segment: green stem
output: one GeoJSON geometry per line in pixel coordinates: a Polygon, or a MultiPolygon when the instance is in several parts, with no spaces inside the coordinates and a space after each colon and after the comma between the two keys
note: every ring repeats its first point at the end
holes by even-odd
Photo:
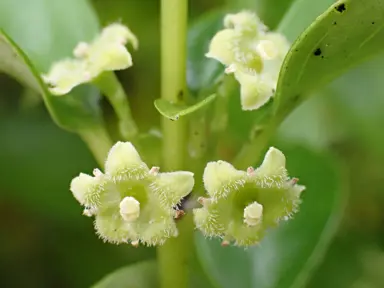
{"type": "Polygon", "coordinates": [[[94,156],[98,164],[102,167],[104,166],[104,163],[109,151],[113,144],[106,130],[102,125],[98,127],[94,127],[90,129],[84,130],[79,131],[78,134],[87,145],[94,156]]]}
{"type": "MultiPolygon", "coordinates": [[[[186,93],[186,45],[188,0],[161,0],[161,97],[164,99],[174,103],[182,103],[186,93]]],[[[160,282],[162,288],[173,288],[171,287],[183,288],[188,287],[188,268],[189,254],[191,250],[192,243],[193,224],[191,215],[188,215],[178,222],[179,236],[168,240],[164,245],[158,248],[158,258],[160,282]]],[[[176,121],[171,121],[165,118],[162,119],[163,142],[163,147],[162,154],[163,158],[162,169],[169,171],[179,169],[183,169],[185,164],[185,156],[187,152],[187,120],[182,118],[176,121]]]]}
{"type": "Polygon", "coordinates": [[[125,140],[132,140],[136,135],[138,131],[136,124],[132,116],[128,98],[121,84],[113,72],[103,72],[94,82],[94,83],[106,97],[111,104],[116,113],[119,120],[119,129],[122,136],[125,140]]]}
{"type": "Polygon", "coordinates": [[[233,161],[234,166],[239,169],[245,169],[250,166],[255,165],[260,159],[262,154],[266,148],[271,138],[277,130],[278,125],[275,121],[271,120],[270,124],[265,126],[262,130],[258,131],[257,133],[250,142],[244,144],[242,148],[233,161]]]}

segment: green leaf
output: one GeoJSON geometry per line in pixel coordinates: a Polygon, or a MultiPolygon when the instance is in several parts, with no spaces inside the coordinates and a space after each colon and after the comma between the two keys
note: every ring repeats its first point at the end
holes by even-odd
{"type": "Polygon", "coordinates": [[[224,68],[222,64],[213,59],[208,59],[205,55],[208,51],[209,44],[212,38],[219,30],[223,28],[223,22],[224,12],[220,11],[216,11],[205,14],[196,21],[191,26],[188,32],[188,48],[187,71],[187,81],[188,87],[192,92],[196,94],[203,89],[207,89],[214,84],[215,80],[221,75],[224,74],[224,68]]]}
{"type": "Polygon", "coordinates": [[[135,264],[122,268],[108,275],[99,282],[91,288],[154,288],[158,287],[157,272],[157,267],[155,261],[148,261],[135,264]]]}
{"type": "Polygon", "coordinates": [[[45,103],[54,121],[60,126],[69,130],[78,131],[100,123],[101,119],[100,110],[98,106],[99,94],[96,90],[88,86],[80,87],[68,95],[61,97],[52,96],[48,91],[46,86],[40,78],[40,74],[45,73],[53,62],[62,58],[70,56],[75,45],[82,40],[90,40],[97,33],[98,27],[97,19],[88,3],[83,0],[71,0],[67,1],[53,0],[49,1],[39,0],[2,0],[0,4],[0,27],[4,30],[0,34],[0,70],[11,75],[23,84],[27,85],[42,95],[45,103]]]}
{"type": "Polygon", "coordinates": [[[269,231],[258,247],[247,249],[232,247],[221,247],[219,242],[206,239],[197,233],[198,255],[206,272],[219,287],[241,287],[245,288],[250,287],[267,288],[303,287],[305,283],[327,249],[341,219],[341,214],[344,210],[346,196],[340,184],[339,171],[335,161],[328,155],[317,153],[298,147],[285,147],[284,151],[288,160],[288,171],[293,175],[299,177],[307,188],[303,196],[303,202],[298,213],[294,218],[269,231]]]}
{"type": "Polygon", "coordinates": [[[320,0],[316,1],[308,0],[295,0],[291,5],[278,25],[277,30],[282,33],[287,37],[289,41],[293,41],[309,26],[315,21],[317,17],[323,13],[326,10],[333,4],[335,3],[335,0],[320,0]]]}
{"type": "Polygon", "coordinates": [[[316,88],[326,84],[353,66],[374,55],[381,51],[384,45],[384,0],[344,0],[334,4],[325,12],[316,19],[299,37],[291,48],[282,66],[275,96],[276,102],[276,112],[279,118],[283,118],[294,108],[307,97],[308,93],[316,88]]]}
{"type": "Polygon", "coordinates": [[[216,99],[217,95],[213,94],[198,102],[190,106],[178,104],[173,103],[163,99],[156,99],[154,103],[154,104],[156,108],[159,112],[161,114],[165,117],[171,120],[178,120],[180,117],[185,116],[194,112],[200,109],[209,104],[216,99]]]}

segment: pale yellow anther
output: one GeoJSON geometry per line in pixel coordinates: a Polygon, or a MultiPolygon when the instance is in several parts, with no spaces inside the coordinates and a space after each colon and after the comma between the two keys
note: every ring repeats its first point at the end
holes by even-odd
{"type": "Polygon", "coordinates": [[[137,248],[139,245],[139,240],[134,240],[136,241],[132,241],[131,244],[133,247],[137,248]]]}
{"type": "Polygon", "coordinates": [[[89,49],[89,44],[85,42],[79,42],[76,47],[75,47],[73,51],[73,55],[77,58],[82,58],[86,56],[89,49]]]}
{"type": "Polygon", "coordinates": [[[230,245],[230,242],[226,240],[224,240],[221,242],[221,246],[224,247],[226,247],[230,245]]]}
{"type": "Polygon", "coordinates": [[[126,197],[120,202],[119,206],[120,208],[120,214],[125,221],[130,222],[134,222],[140,215],[140,203],[133,197],[126,197]]]}
{"type": "Polygon", "coordinates": [[[252,175],[254,174],[255,170],[253,167],[248,167],[247,170],[247,175],[251,176],[252,175]]]}
{"type": "Polygon", "coordinates": [[[91,210],[86,208],[87,209],[84,209],[82,214],[85,216],[90,217],[94,216],[93,215],[92,211],[91,210]]]}
{"type": "Polygon", "coordinates": [[[93,175],[96,177],[100,177],[104,174],[97,168],[96,167],[93,171],[93,175]]]}
{"type": "Polygon", "coordinates": [[[151,174],[155,176],[158,175],[159,171],[160,171],[160,167],[157,167],[155,166],[151,168],[149,172],[149,174],[151,174]]]}
{"type": "Polygon", "coordinates": [[[247,206],[244,210],[244,216],[243,214],[244,219],[244,223],[245,223],[250,226],[255,226],[259,224],[261,220],[263,212],[263,206],[255,201],[251,204],[247,206]]]}

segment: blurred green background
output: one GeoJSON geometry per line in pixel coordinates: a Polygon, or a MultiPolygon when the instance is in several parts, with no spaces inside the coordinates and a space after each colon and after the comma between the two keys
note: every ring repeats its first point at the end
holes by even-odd
{"type": "MultiPolygon", "coordinates": [[[[76,135],[62,130],[53,123],[39,95],[21,85],[4,74],[0,75],[0,287],[88,287],[117,268],[146,259],[155,259],[154,248],[132,248],[127,245],[117,246],[102,243],[94,233],[91,219],[81,216],[81,209],[68,190],[70,180],[81,171],[89,173],[97,165],[87,148],[76,135]]],[[[320,91],[297,109],[283,124],[274,142],[287,146],[299,144],[306,149],[295,150],[294,168],[305,170],[307,150],[330,155],[342,163],[344,178],[343,186],[347,187],[346,209],[340,208],[342,221],[325,255],[317,255],[319,263],[305,287],[352,287],[357,288],[384,287],[384,252],[384,134],[382,128],[384,124],[384,80],[384,54],[355,68],[320,91]]],[[[133,53],[134,67],[118,74],[130,98],[134,116],[143,131],[158,127],[160,118],[153,106],[153,100],[159,97],[160,46],[159,21],[159,0],[92,0],[91,3],[99,17],[102,26],[117,20],[127,23],[140,40],[140,49],[133,53]]],[[[213,11],[226,5],[234,11],[244,8],[258,9],[263,20],[271,27],[275,27],[293,0],[254,1],[190,0],[190,21],[209,11],[213,11]]],[[[20,17],[20,29],[29,25],[29,21],[43,22],[50,17],[49,13],[37,5],[27,11],[20,4],[35,2],[28,0],[18,0],[19,13],[29,13],[30,17],[20,17]]],[[[10,1],[0,0],[0,18],[11,17],[10,1]]],[[[308,170],[318,183],[317,192],[322,193],[323,182],[330,180],[321,174],[316,175],[316,170],[308,170]]],[[[102,105],[105,119],[110,123],[114,123],[114,116],[108,103],[103,100],[102,105]]],[[[34,46],[44,45],[44,34],[35,33],[31,38],[34,46]]],[[[234,126],[233,141],[242,140],[243,135],[234,126]]],[[[307,205],[308,210],[319,209],[317,202],[307,205]]],[[[237,113],[232,120],[242,122],[237,113]]],[[[57,35],[59,40],[65,42],[65,36],[57,35]]]]}

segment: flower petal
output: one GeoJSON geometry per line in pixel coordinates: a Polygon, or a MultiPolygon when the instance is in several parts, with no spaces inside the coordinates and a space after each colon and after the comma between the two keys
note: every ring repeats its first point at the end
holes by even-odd
{"type": "Polygon", "coordinates": [[[224,26],[227,28],[232,28],[236,30],[244,31],[252,31],[256,32],[254,36],[257,36],[257,32],[260,28],[264,28],[261,24],[261,23],[260,19],[256,16],[256,14],[249,11],[244,11],[234,14],[229,14],[225,16],[224,21],[224,26]]]}
{"type": "Polygon", "coordinates": [[[241,104],[243,110],[255,110],[266,104],[273,95],[276,84],[272,81],[266,77],[263,77],[259,75],[255,75],[249,74],[239,71],[235,72],[235,77],[240,84],[241,104]]]}
{"type": "Polygon", "coordinates": [[[66,59],[55,63],[51,68],[48,74],[42,76],[44,82],[48,84],[50,92],[55,95],[63,95],[69,93],[74,87],[87,82],[91,81],[91,76],[89,72],[84,65],[83,61],[72,59],[66,59]]]}
{"type": "Polygon", "coordinates": [[[178,231],[175,223],[172,218],[164,217],[165,218],[155,220],[148,225],[140,233],[140,240],[144,243],[149,246],[155,246],[164,244],[166,240],[172,237],[176,237],[178,235],[178,231]]]}
{"type": "Polygon", "coordinates": [[[80,175],[76,177],[71,181],[70,188],[74,196],[79,203],[90,208],[97,208],[100,204],[100,199],[101,195],[104,191],[105,183],[100,177],[93,177],[84,173],[80,173],[80,175]]]}
{"type": "Polygon", "coordinates": [[[133,65],[132,58],[126,47],[120,44],[111,44],[107,43],[102,46],[91,47],[87,60],[88,69],[92,75],[92,79],[96,77],[105,71],[111,71],[127,69],[133,65]]]}
{"type": "Polygon", "coordinates": [[[262,176],[272,176],[277,175],[286,174],[286,159],[283,153],[279,150],[273,147],[270,147],[266,154],[262,163],[260,167],[256,170],[256,174],[262,176]]]}
{"type": "Polygon", "coordinates": [[[194,175],[192,172],[182,171],[176,171],[178,172],[161,173],[157,174],[154,182],[150,186],[153,192],[159,197],[161,205],[165,208],[170,208],[176,205],[180,202],[182,198],[186,196],[191,192],[194,185],[194,175]]]}
{"type": "Polygon", "coordinates": [[[119,23],[113,23],[104,28],[102,31],[100,38],[104,43],[114,43],[121,44],[125,45],[127,43],[131,43],[134,49],[138,49],[138,45],[139,45],[137,37],[133,34],[129,28],[119,23]]]}
{"type": "Polygon", "coordinates": [[[213,207],[205,207],[201,208],[198,208],[193,210],[194,220],[196,226],[206,237],[210,237],[224,235],[225,229],[224,225],[220,222],[219,215],[219,211],[213,207]]]}
{"type": "Polygon", "coordinates": [[[111,177],[114,182],[122,180],[135,179],[137,180],[145,178],[148,174],[149,170],[147,166],[141,159],[138,153],[133,145],[129,142],[118,142],[110,149],[105,165],[106,174],[111,177]]]}
{"type": "Polygon", "coordinates": [[[232,191],[237,190],[245,184],[245,180],[247,176],[246,172],[237,170],[229,163],[224,161],[219,161],[215,162],[209,162],[206,167],[204,171],[203,179],[205,188],[214,201],[220,198],[224,198],[232,191]]]}
{"type": "Polygon", "coordinates": [[[229,65],[235,62],[235,56],[233,48],[236,44],[236,42],[238,37],[233,29],[225,29],[218,32],[212,39],[209,47],[209,51],[206,55],[206,57],[215,59],[225,65],[229,65]]]}
{"type": "Polygon", "coordinates": [[[97,214],[94,223],[97,233],[101,239],[106,242],[115,243],[113,244],[127,243],[129,240],[134,241],[138,239],[138,237],[133,225],[123,219],[120,215],[118,207],[110,209],[105,209],[97,214]]]}

